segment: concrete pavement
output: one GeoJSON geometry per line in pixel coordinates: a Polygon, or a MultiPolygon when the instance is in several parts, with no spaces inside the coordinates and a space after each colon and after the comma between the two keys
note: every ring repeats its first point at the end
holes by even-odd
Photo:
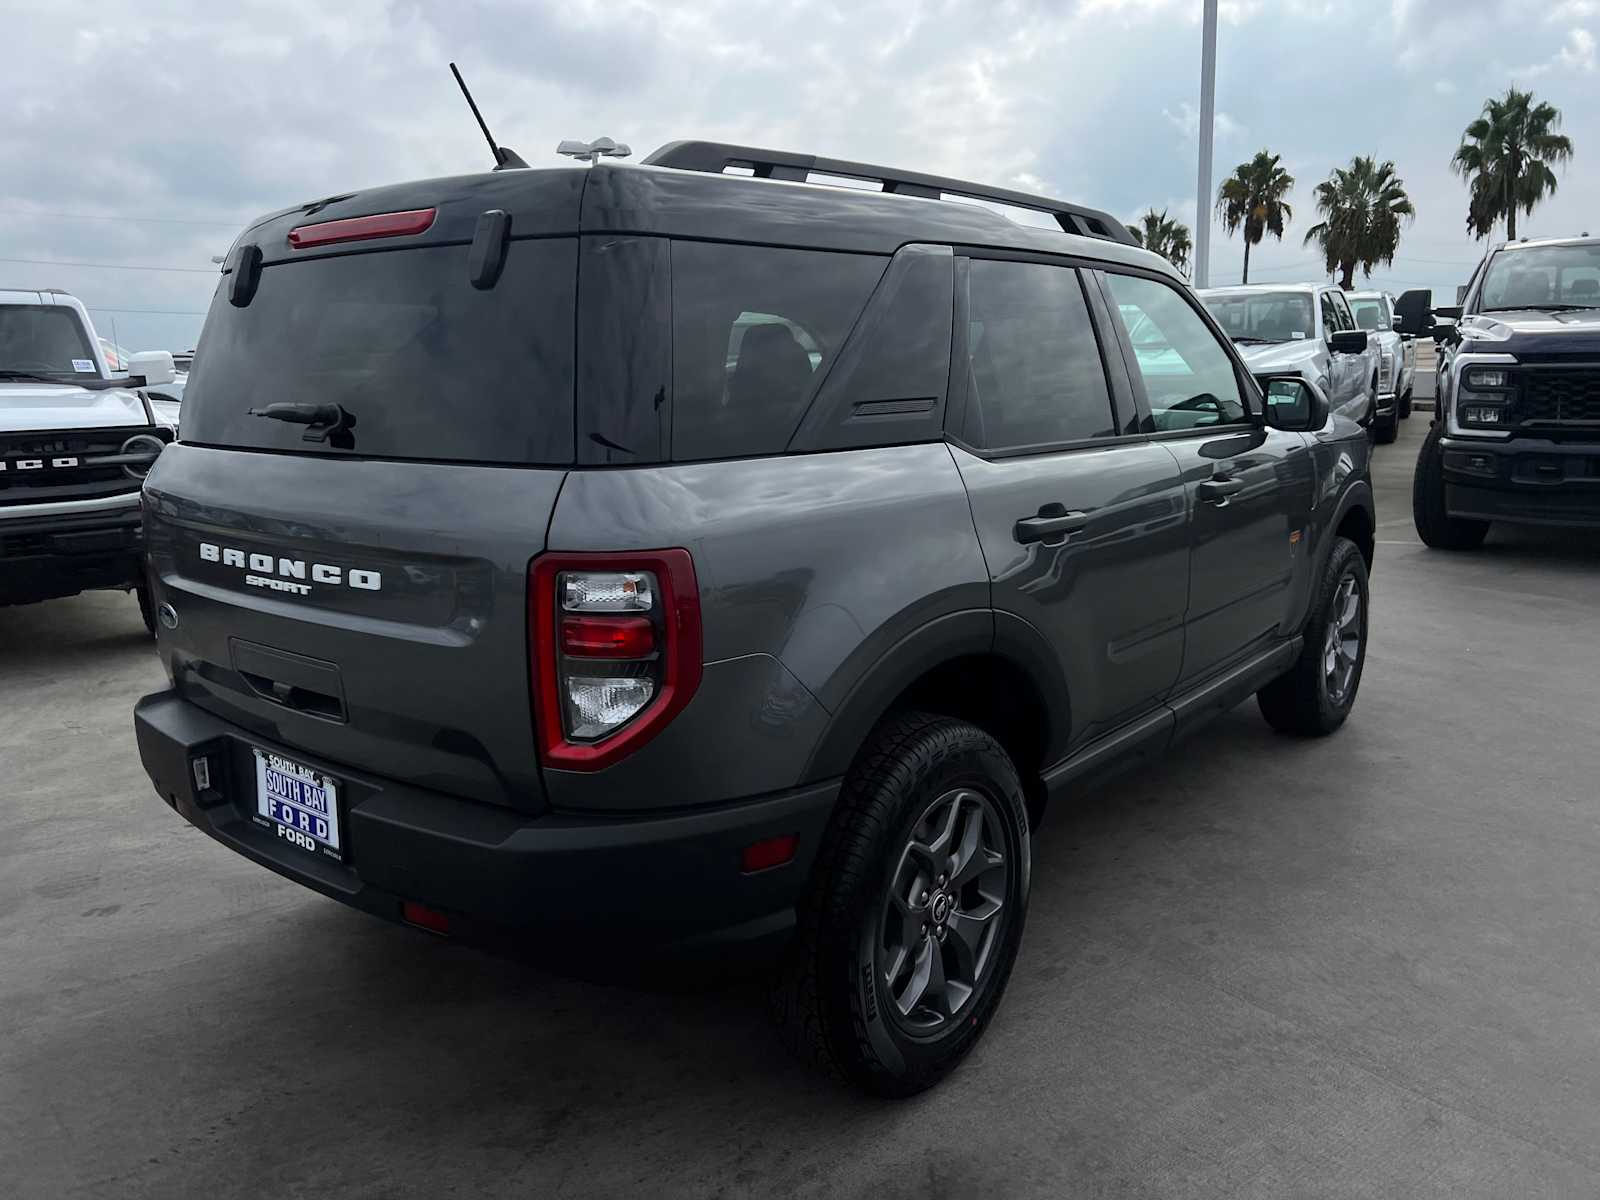
{"type": "Polygon", "coordinates": [[[1481,554],[1429,553],[1411,530],[1408,484],[1425,413],[1378,453],[1380,524],[1370,655],[1355,715],[1339,736],[1313,743],[1277,738],[1246,704],[1159,764],[1051,813],[1038,839],[1030,923],[1003,1012],[964,1069],[933,1093],[901,1105],[863,1101],[791,1065],[770,1040],[754,988],[656,994],[573,982],[368,919],[274,877],[190,830],[154,796],[138,766],[128,717],[134,698],[164,682],[129,597],[98,594],[0,616],[0,1190],[19,1197],[868,1196],[1502,1197],[1600,1194],[1600,809],[1594,729],[1600,721],[1600,538],[1495,531],[1481,554]]]}

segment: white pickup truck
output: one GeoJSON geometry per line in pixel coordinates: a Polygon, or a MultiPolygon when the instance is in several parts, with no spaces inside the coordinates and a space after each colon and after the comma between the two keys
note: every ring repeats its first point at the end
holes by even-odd
{"type": "Polygon", "coordinates": [[[1397,301],[1391,293],[1380,291],[1358,291],[1346,295],[1359,327],[1377,334],[1381,354],[1379,382],[1379,409],[1381,416],[1375,431],[1379,442],[1392,442],[1397,434],[1398,421],[1410,417],[1416,362],[1416,343],[1414,335],[1400,333],[1396,319],[1397,301]]]}
{"type": "Polygon", "coordinates": [[[0,606],[35,602],[102,588],[136,591],[147,627],[154,624],[143,567],[140,496],[144,476],[176,432],[173,418],[156,407],[140,389],[169,383],[174,373],[172,357],[165,350],[132,355],[121,376],[111,370],[84,305],[63,291],[0,290],[0,606]]]}

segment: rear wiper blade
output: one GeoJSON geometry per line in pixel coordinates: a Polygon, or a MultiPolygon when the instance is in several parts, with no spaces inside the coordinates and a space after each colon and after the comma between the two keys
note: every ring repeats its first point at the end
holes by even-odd
{"type": "Polygon", "coordinates": [[[258,409],[254,408],[248,410],[249,415],[303,425],[307,427],[302,440],[315,443],[331,442],[337,448],[348,449],[353,447],[352,429],[356,426],[356,416],[338,404],[321,404],[277,402],[258,409]]]}

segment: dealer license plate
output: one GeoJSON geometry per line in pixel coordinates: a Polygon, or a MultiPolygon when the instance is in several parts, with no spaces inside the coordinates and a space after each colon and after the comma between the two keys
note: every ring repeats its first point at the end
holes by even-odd
{"type": "Polygon", "coordinates": [[[273,829],[279,839],[308,852],[343,860],[343,849],[339,817],[337,783],[328,776],[277,754],[256,749],[254,753],[257,785],[257,822],[273,829]]]}

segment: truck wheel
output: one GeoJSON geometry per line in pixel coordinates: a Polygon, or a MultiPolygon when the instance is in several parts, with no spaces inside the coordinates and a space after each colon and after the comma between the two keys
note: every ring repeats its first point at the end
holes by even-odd
{"type": "Polygon", "coordinates": [[[1437,549],[1462,550],[1475,549],[1483,543],[1491,522],[1450,516],[1446,510],[1444,481],[1442,470],[1442,452],[1439,448],[1440,427],[1436,422],[1430,429],[1421,446],[1414,474],[1412,503],[1414,523],[1419,536],[1426,546],[1437,549]]]}
{"type": "Polygon", "coordinates": [[[1399,400],[1397,407],[1397,411],[1398,419],[1403,420],[1407,419],[1411,416],[1412,410],[1413,397],[1412,390],[1408,389],[1399,400]]]}
{"type": "Polygon", "coordinates": [[[1361,679],[1367,642],[1369,592],[1367,567],[1358,547],[1349,539],[1338,537],[1318,582],[1300,656],[1292,668],[1257,693],[1258,706],[1266,721],[1278,732],[1308,736],[1326,736],[1340,727],[1351,711],[1361,679]]]}
{"type": "Polygon", "coordinates": [[[141,616],[146,629],[152,637],[156,635],[156,616],[154,603],[148,582],[140,581],[135,587],[141,616]]]}
{"type": "Polygon", "coordinates": [[[1031,851],[1023,790],[1012,762],[995,739],[967,721],[911,712],[889,718],[878,727],[852,766],[821,847],[791,951],[774,989],[773,1008],[780,1035],[800,1058],[872,1094],[902,1098],[926,1089],[952,1070],[975,1045],[998,1008],[1017,953],[1028,901],[1031,851]]]}
{"type": "Polygon", "coordinates": [[[1377,444],[1391,444],[1396,440],[1398,433],[1398,408],[1396,413],[1386,417],[1376,417],[1373,423],[1374,439],[1377,444]]]}

